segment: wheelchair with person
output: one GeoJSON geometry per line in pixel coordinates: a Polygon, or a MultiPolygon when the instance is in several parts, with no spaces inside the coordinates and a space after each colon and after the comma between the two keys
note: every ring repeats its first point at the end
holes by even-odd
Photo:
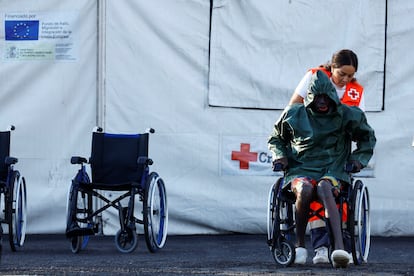
{"type": "Polygon", "coordinates": [[[154,129],[149,129],[145,133],[137,134],[118,134],[106,133],[99,127],[94,130],[92,137],[92,147],[90,159],[74,155],[71,159],[71,164],[78,164],[80,168],[72,181],[68,195],[66,236],[70,239],[72,253],[78,253],[81,249],[85,249],[89,241],[89,237],[98,233],[103,234],[103,223],[102,214],[109,208],[114,208],[118,214],[120,228],[115,235],[115,244],[118,250],[123,253],[130,253],[136,249],[138,242],[138,236],[137,224],[143,225],[143,230],[148,250],[153,253],[162,248],[166,242],[167,234],[168,214],[166,188],[163,179],[155,172],[150,172],[149,166],[154,163],[148,156],[149,133],[154,133],[154,129]],[[91,179],[88,174],[86,164],[90,164],[91,179]],[[141,208],[135,206],[141,201],[141,208]],[[107,195],[107,191],[112,191],[107,195]]]}
{"type": "MultiPolygon", "coordinates": [[[[353,169],[349,163],[344,169],[351,174],[351,182],[343,184],[338,197],[336,199],[339,213],[342,219],[341,228],[344,239],[344,244],[347,244],[352,255],[352,260],[355,265],[359,265],[367,262],[370,248],[370,205],[368,189],[362,181],[354,179],[351,173],[353,169]]],[[[280,177],[272,186],[270,190],[268,199],[267,226],[267,243],[274,259],[277,264],[283,267],[289,266],[294,262],[295,258],[295,196],[289,185],[283,188],[284,178],[280,177]]],[[[316,216],[325,221],[327,220],[320,212],[323,210],[310,210],[310,217],[316,216]]],[[[331,243],[329,250],[329,257],[333,249],[333,236],[328,223],[326,223],[327,230],[330,237],[331,243]]],[[[282,171],[281,166],[274,168],[274,171],[282,171]]]]}
{"type": "Polygon", "coordinates": [[[15,130],[15,126],[10,126],[8,130],[0,132],[0,160],[3,160],[0,163],[0,203],[2,211],[2,216],[0,219],[0,253],[1,251],[3,236],[3,229],[2,224],[7,224],[8,228],[8,236],[10,247],[13,252],[24,245],[26,233],[27,203],[27,198],[26,183],[25,178],[13,167],[19,160],[15,157],[10,156],[11,131],[15,130]]]}

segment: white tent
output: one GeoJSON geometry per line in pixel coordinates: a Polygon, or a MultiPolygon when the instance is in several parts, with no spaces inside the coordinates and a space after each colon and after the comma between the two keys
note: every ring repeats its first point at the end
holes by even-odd
{"type": "MultiPolygon", "coordinates": [[[[370,189],[371,203],[372,235],[414,235],[414,222],[410,219],[414,213],[414,184],[410,172],[414,160],[412,103],[409,99],[414,69],[410,61],[414,58],[410,47],[414,39],[414,29],[411,25],[410,15],[414,10],[414,2],[377,0],[340,1],[270,0],[158,0],[148,1],[66,0],[22,1],[0,0],[0,104],[0,127],[15,124],[16,130],[12,135],[12,154],[20,159],[17,167],[26,178],[28,189],[28,233],[63,233],[65,228],[67,192],[72,178],[78,168],[69,162],[71,155],[90,155],[91,130],[98,124],[108,132],[141,132],[152,126],[157,132],[150,137],[150,156],[154,161],[152,169],[158,172],[166,182],[169,204],[169,234],[193,234],[241,232],[246,233],[265,233],[268,190],[278,176],[271,173],[266,141],[274,123],[305,71],[329,60],[333,52],[342,48],[352,48],[359,56],[358,80],[365,86],[367,115],[376,132],[378,142],[370,170],[363,179],[370,189]],[[32,30],[23,33],[24,39],[13,39],[8,21],[32,21],[32,30]],[[232,155],[242,151],[253,156],[247,164],[232,159],[232,155]]],[[[108,214],[105,218],[104,233],[111,234],[118,228],[115,216],[108,214]]]]}

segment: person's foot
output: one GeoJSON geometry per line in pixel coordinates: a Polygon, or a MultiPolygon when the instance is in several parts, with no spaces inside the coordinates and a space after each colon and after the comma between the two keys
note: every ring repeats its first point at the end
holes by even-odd
{"type": "Polygon", "coordinates": [[[315,255],[313,258],[313,264],[318,264],[329,263],[328,252],[328,248],[323,246],[316,249],[315,250],[315,255]]]}
{"type": "Polygon", "coordinates": [[[350,261],[349,257],[349,253],[343,250],[334,250],[331,256],[332,264],[334,268],[346,268],[348,265],[350,261]]]}
{"type": "Polygon", "coordinates": [[[296,254],[294,263],[297,264],[305,264],[307,259],[307,250],[305,248],[301,247],[298,247],[294,249],[296,254]]]}

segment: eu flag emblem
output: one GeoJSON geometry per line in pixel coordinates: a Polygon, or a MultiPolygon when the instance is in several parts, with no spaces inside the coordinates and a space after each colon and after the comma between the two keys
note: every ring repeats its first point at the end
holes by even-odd
{"type": "Polygon", "coordinates": [[[39,28],[39,21],[28,21],[22,20],[18,21],[12,20],[13,21],[7,20],[6,19],[5,24],[5,39],[8,40],[38,40],[39,28]]]}

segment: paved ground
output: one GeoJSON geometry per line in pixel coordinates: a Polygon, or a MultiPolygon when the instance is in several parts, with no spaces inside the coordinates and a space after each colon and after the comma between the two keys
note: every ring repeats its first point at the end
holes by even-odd
{"type": "Polygon", "coordinates": [[[86,249],[78,254],[73,254],[70,249],[69,242],[63,235],[31,235],[27,237],[24,247],[17,252],[11,252],[6,235],[3,241],[3,249],[0,267],[0,274],[50,275],[117,275],[121,274],[152,275],[158,274],[167,275],[414,275],[414,237],[404,238],[389,238],[373,237],[370,256],[368,263],[360,266],[351,266],[346,269],[334,269],[327,265],[315,266],[311,264],[304,266],[294,266],[287,268],[281,268],[276,265],[266,244],[266,237],[262,235],[240,235],[189,236],[169,236],[165,247],[160,251],[154,254],[147,251],[144,239],[140,235],[138,248],[130,254],[118,253],[112,236],[95,236],[91,238],[86,249]]]}

